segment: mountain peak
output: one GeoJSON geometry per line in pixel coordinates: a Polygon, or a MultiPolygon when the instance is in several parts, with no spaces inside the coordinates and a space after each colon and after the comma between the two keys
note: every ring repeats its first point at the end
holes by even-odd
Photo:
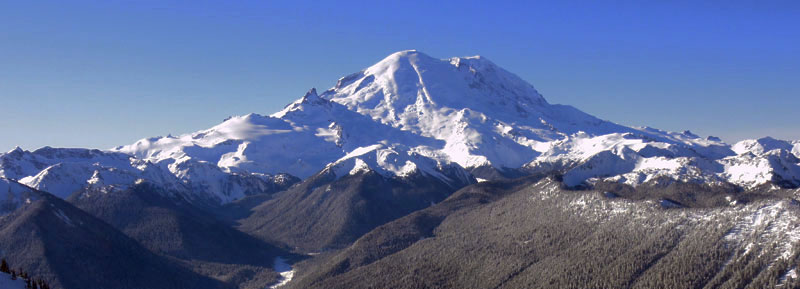
{"type": "Polygon", "coordinates": [[[407,50],[403,50],[395,52],[386,57],[385,59],[392,59],[403,58],[414,57],[418,57],[423,56],[421,57],[433,58],[426,54],[415,49],[411,49],[407,50]]]}
{"type": "Polygon", "coordinates": [[[395,52],[387,56],[376,64],[379,64],[384,62],[401,61],[405,59],[420,59],[436,61],[442,62],[446,61],[467,60],[473,61],[477,61],[497,66],[485,57],[480,55],[467,56],[461,57],[453,57],[446,59],[439,59],[431,56],[425,53],[415,49],[411,49],[409,50],[403,50],[395,52]]]}
{"type": "Polygon", "coordinates": [[[482,56],[460,57],[445,59],[437,59],[415,50],[407,50],[394,53],[366,69],[339,79],[336,86],[322,94],[321,97],[344,105],[353,110],[371,115],[385,123],[397,122],[403,113],[410,117],[418,117],[426,110],[459,110],[466,109],[494,115],[510,116],[515,119],[526,118],[538,114],[535,112],[547,103],[534,87],[515,75],[501,68],[482,56]]]}
{"type": "Polygon", "coordinates": [[[329,101],[319,96],[315,88],[311,88],[304,96],[297,100],[285,106],[282,110],[269,116],[276,118],[281,118],[285,117],[289,113],[293,111],[302,111],[306,108],[313,107],[324,107],[330,105],[329,101]]]}
{"type": "Polygon", "coordinates": [[[749,139],[738,142],[732,146],[732,150],[739,154],[750,152],[758,154],[762,154],[777,149],[789,151],[793,150],[795,145],[791,142],[777,139],[768,136],[757,139],[749,139]]]}
{"type": "Polygon", "coordinates": [[[19,146],[16,146],[11,150],[6,153],[10,155],[13,154],[22,154],[24,151],[19,146]]]}
{"type": "Polygon", "coordinates": [[[317,93],[316,88],[312,88],[303,96],[306,98],[310,96],[317,97],[317,93]]]}
{"type": "Polygon", "coordinates": [[[315,103],[327,102],[319,97],[315,88],[311,88],[301,99],[301,103],[315,103]]]}

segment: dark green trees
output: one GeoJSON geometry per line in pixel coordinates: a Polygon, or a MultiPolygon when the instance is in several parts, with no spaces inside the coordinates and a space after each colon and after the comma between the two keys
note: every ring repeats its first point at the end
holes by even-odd
{"type": "Polygon", "coordinates": [[[2,259],[2,261],[0,261],[0,272],[7,273],[7,274],[10,273],[9,267],[5,259],[2,259]]]}

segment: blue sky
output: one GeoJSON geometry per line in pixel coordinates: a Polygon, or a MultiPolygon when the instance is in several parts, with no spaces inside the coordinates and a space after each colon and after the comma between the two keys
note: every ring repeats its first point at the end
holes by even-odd
{"type": "Polygon", "coordinates": [[[569,104],[601,118],[627,125],[645,125],[675,131],[690,129],[697,134],[719,136],[729,142],[768,135],[786,139],[800,139],[797,113],[800,103],[800,1],[652,1],[557,1],[517,3],[497,1],[455,2],[413,1],[332,1],[325,3],[294,1],[0,1],[0,151],[18,146],[31,150],[42,146],[108,148],[133,142],[144,137],[190,132],[211,127],[231,115],[275,112],[313,87],[327,89],[340,77],[368,66],[397,50],[416,49],[438,58],[481,54],[533,84],[552,103],[569,104]]]}

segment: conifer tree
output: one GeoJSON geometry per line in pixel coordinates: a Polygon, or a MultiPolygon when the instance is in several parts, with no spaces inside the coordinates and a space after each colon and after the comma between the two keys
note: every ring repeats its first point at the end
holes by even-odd
{"type": "Polygon", "coordinates": [[[6,273],[10,273],[9,267],[5,259],[2,259],[2,261],[0,261],[0,272],[6,273]]]}

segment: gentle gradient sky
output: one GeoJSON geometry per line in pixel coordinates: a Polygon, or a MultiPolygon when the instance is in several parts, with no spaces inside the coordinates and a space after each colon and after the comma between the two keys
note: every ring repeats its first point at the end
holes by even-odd
{"type": "Polygon", "coordinates": [[[797,113],[800,103],[800,1],[559,1],[514,3],[497,1],[400,1],[331,1],[326,3],[296,1],[0,1],[0,150],[6,151],[17,145],[29,150],[43,146],[108,148],[133,142],[144,137],[190,132],[211,127],[230,115],[275,112],[313,87],[328,89],[340,77],[369,66],[396,50],[416,49],[438,58],[481,54],[533,84],[552,103],[569,104],[602,118],[627,125],[645,125],[675,131],[689,129],[698,134],[719,136],[729,142],[768,135],[788,139],[800,139],[797,113]]]}

